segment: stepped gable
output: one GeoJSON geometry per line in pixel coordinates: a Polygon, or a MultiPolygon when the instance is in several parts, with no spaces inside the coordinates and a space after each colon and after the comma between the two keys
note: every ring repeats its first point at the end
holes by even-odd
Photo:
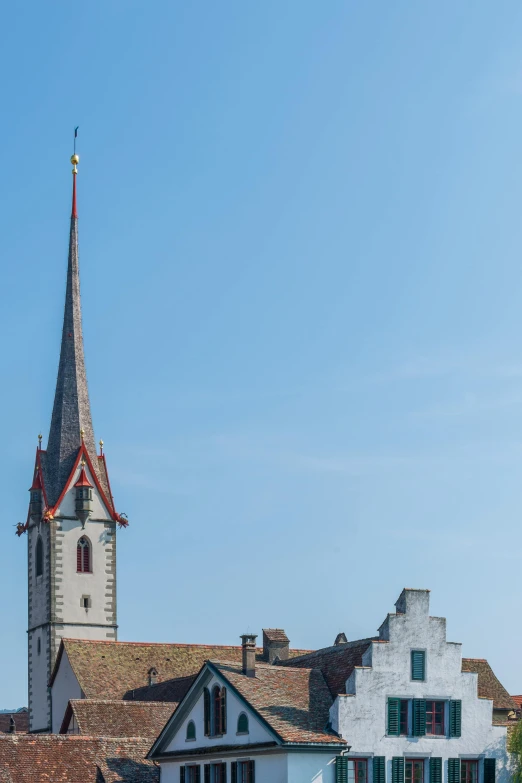
{"type": "Polygon", "coordinates": [[[288,667],[280,667],[268,664],[256,664],[255,678],[244,675],[241,665],[230,662],[211,661],[210,663],[222,676],[249,704],[281,739],[284,743],[331,744],[338,746],[346,746],[346,741],[326,729],[329,719],[329,710],[333,702],[328,686],[320,670],[312,668],[299,669],[288,667]]]}
{"type": "Polygon", "coordinates": [[[159,783],[159,768],[145,758],[150,744],[149,739],[114,739],[86,737],[74,735],[29,734],[23,735],[2,735],[0,737],[0,782],[5,783],[31,783],[47,781],[54,783],[117,783],[121,781],[128,783],[159,783]]]}
{"type": "Polygon", "coordinates": [[[472,672],[478,674],[478,696],[482,698],[491,699],[493,702],[493,708],[500,710],[517,710],[517,704],[497,678],[487,660],[483,659],[462,658],[462,672],[472,672]]]}
{"type": "Polygon", "coordinates": [[[127,738],[140,737],[149,737],[151,744],[161,731],[177,705],[171,703],[153,702],[139,702],[79,699],[70,700],[60,734],[66,734],[72,717],[74,718],[76,734],[95,737],[127,738]]]}
{"type": "MultiPolygon", "coordinates": [[[[147,692],[152,686],[149,681],[149,674],[153,668],[156,672],[156,684],[171,680],[196,676],[206,660],[217,659],[242,662],[242,646],[153,643],[62,639],[56,662],[50,681],[51,686],[57,674],[62,656],[66,652],[69,662],[86,699],[133,700],[132,691],[142,690],[145,700],[153,700],[147,692]]],[[[185,687],[184,683],[171,685],[178,693],[185,687]]],[[[262,661],[263,649],[257,648],[257,660],[262,661]]],[[[295,650],[289,654],[299,655],[307,651],[295,650]]]]}
{"type": "Polygon", "coordinates": [[[286,661],[278,661],[277,666],[288,666],[302,668],[316,668],[321,671],[333,698],[346,691],[346,681],[356,666],[361,666],[363,656],[373,641],[379,641],[375,637],[361,640],[355,641],[324,648],[286,661]]]}

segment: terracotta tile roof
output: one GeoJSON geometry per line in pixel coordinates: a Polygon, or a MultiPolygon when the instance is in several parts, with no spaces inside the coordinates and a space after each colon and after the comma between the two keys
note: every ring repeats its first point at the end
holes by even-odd
{"type": "MultiPolygon", "coordinates": [[[[63,639],[51,679],[52,683],[58,669],[63,650],[65,650],[74,673],[86,698],[115,700],[124,698],[132,699],[132,691],[147,688],[149,680],[149,671],[155,668],[157,683],[196,675],[205,661],[211,658],[241,662],[242,656],[241,646],[178,644],[79,640],[63,639]]],[[[257,659],[262,660],[262,648],[257,649],[257,659]]],[[[305,650],[290,651],[290,655],[302,654],[305,650]]],[[[148,700],[154,700],[144,692],[144,697],[148,700]]]]}
{"type": "Polygon", "coordinates": [[[79,699],[70,701],[70,706],[79,730],[78,734],[94,737],[130,738],[141,737],[151,738],[151,742],[156,738],[175,709],[176,704],[159,702],[139,702],[79,699]]]}
{"type": "Polygon", "coordinates": [[[267,640],[273,642],[289,643],[289,640],[284,630],[282,629],[263,629],[263,633],[267,640]]]}
{"type": "Polygon", "coordinates": [[[17,712],[10,713],[0,713],[0,733],[9,733],[10,729],[10,719],[13,718],[15,722],[16,733],[27,733],[29,726],[29,714],[27,710],[17,712]]]}
{"type": "Polygon", "coordinates": [[[331,743],[345,746],[346,742],[327,729],[332,698],[324,678],[319,669],[298,669],[274,666],[269,664],[256,664],[256,677],[248,677],[242,673],[241,667],[234,663],[214,662],[211,663],[283,740],[289,743],[331,743]]]}
{"type": "Polygon", "coordinates": [[[476,672],[478,675],[478,693],[479,697],[485,698],[493,700],[493,706],[495,709],[516,710],[517,706],[514,700],[508,693],[493,672],[487,660],[483,659],[478,659],[462,658],[462,672],[476,672]]]}
{"type": "Polygon", "coordinates": [[[515,696],[511,696],[511,697],[517,706],[518,709],[522,709],[522,695],[513,695],[515,696]]]}
{"type": "Polygon", "coordinates": [[[181,701],[190,688],[194,681],[196,674],[191,676],[172,679],[128,691],[123,698],[130,701],[168,702],[175,706],[181,701]]]}
{"type": "Polygon", "coordinates": [[[149,740],[137,739],[102,739],[72,735],[0,735],[0,780],[4,783],[121,783],[159,783],[159,769],[145,758],[150,744],[149,740]]]}
{"type": "Polygon", "coordinates": [[[302,656],[296,657],[289,661],[279,661],[277,666],[287,666],[303,668],[318,668],[322,673],[333,698],[346,691],[346,681],[356,666],[362,665],[362,657],[372,642],[371,638],[367,639],[360,640],[321,649],[302,656]]]}

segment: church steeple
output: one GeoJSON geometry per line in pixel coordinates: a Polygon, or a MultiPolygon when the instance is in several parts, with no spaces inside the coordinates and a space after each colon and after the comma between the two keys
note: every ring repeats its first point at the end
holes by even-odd
{"type": "Polygon", "coordinates": [[[71,159],[73,166],[72,200],[65,304],[59,367],[47,450],[42,449],[40,435],[36,456],[27,522],[17,525],[17,536],[27,532],[28,560],[28,586],[29,718],[31,731],[59,731],[61,720],[54,715],[48,684],[62,638],[85,638],[109,641],[117,638],[116,575],[116,527],[127,527],[127,517],[115,511],[103,452],[96,454],[84,358],[79,275],[77,189],[77,165],[79,160],[76,152],[71,159]]]}
{"type": "Polygon", "coordinates": [[[74,154],[71,159],[73,170],[72,206],[70,224],[69,247],[66,292],[60,358],[53,409],[46,456],[46,472],[48,476],[48,491],[50,504],[54,505],[71,473],[82,442],[81,432],[83,429],[83,440],[93,465],[97,466],[97,461],[85,366],[82,326],[79,270],[78,219],[76,189],[78,156],[74,154]]]}

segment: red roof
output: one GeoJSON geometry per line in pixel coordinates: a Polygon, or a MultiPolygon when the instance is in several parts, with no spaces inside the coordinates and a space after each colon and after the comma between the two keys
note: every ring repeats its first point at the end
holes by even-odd
{"type": "Polygon", "coordinates": [[[33,491],[40,490],[42,489],[42,485],[40,471],[38,466],[37,465],[35,472],[33,481],[32,486],[31,486],[29,491],[33,491]]]}
{"type": "Polygon", "coordinates": [[[86,474],[85,469],[82,465],[82,468],[78,479],[74,486],[77,487],[85,487],[92,488],[92,484],[89,481],[86,474]]]}

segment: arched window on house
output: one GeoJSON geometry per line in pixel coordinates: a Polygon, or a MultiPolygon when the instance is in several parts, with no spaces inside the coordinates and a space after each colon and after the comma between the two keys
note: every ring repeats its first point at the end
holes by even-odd
{"type": "Polygon", "coordinates": [[[243,712],[238,716],[237,729],[237,734],[249,734],[249,725],[248,716],[243,712]]]}
{"type": "Polygon", "coordinates": [[[82,573],[92,573],[92,558],[90,541],[83,535],[79,540],[77,546],[77,572],[82,573]]]}
{"type": "Polygon", "coordinates": [[[226,733],[226,688],[215,685],[212,691],[212,708],[211,712],[212,716],[212,735],[222,735],[226,733]]]}
{"type": "Polygon", "coordinates": [[[186,737],[186,741],[192,741],[196,739],[196,729],[195,724],[193,720],[190,720],[188,724],[187,723],[186,737]]]}
{"type": "Polygon", "coordinates": [[[39,577],[43,575],[43,541],[41,537],[42,536],[38,536],[36,546],[35,558],[36,560],[36,576],[39,577]]]}

